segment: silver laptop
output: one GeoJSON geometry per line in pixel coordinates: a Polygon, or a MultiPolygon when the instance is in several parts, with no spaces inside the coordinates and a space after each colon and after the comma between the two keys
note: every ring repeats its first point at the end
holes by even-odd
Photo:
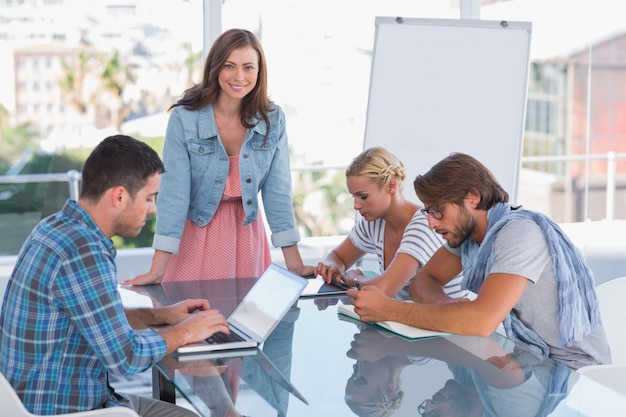
{"type": "Polygon", "coordinates": [[[307,284],[308,280],[275,264],[271,264],[259,278],[227,320],[231,334],[218,333],[205,341],[182,346],[177,349],[177,353],[191,353],[256,347],[262,343],[270,334],[297,300],[307,284]]]}

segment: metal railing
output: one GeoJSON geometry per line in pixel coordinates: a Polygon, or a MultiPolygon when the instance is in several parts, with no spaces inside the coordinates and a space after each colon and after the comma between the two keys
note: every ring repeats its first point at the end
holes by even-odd
{"type": "Polygon", "coordinates": [[[79,182],[82,178],[82,174],[75,170],[71,170],[64,173],[27,174],[21,175],[0,175],[0,184],[19,184],[45,182],[67,182],[69,189],[69,195],[72,200],[77,200],[79,196],[79,182]]]}
{"type": "MultiPolygon", "coordinates": [[[[616,183],[615,179],[617,174],[616,167],[617,160],[626,159],[626,153],[618,153],[611,151],[604,154],[576,155],[548,156],[527,156],[521,158],[522,165],[526,163],[540,163],[569,162],[599,160],[607,160],[606,202],[606,220],[614,220],[614,207],[616,187],[616,183]]],[[[56,173],[36,174],[14,175],[0,176],[0,184],[10,184],[44,182],[68,182],[69,194],[70,198],[77,200],[79,196],[79,182],[81,179],[81,173],[75,170],[71,170],[65,173],[56,173]]],[[[312,172],[319,171],[345,169],[344,166],[307,165],[301,166],[292,166],[292,171],[297,172],[312,172]]]]}
{"type": "Polygon", "coordinates": [[[626,153],[618,153],[610,151],[604,154],[574,155],[550,156],[526,156],[521,159],[522,164],[527,163],[579,162],[598,160],[607,160],[606,203],[606,209],[605,220],[614,220],[614,208],[616,188],[617,160],[626,159],[626,153]]]}

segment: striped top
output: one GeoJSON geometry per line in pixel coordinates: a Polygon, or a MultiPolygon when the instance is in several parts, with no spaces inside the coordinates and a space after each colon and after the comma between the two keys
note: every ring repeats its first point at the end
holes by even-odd
{"type": "MultiPolygon", "coordinates": [[[[404,253],[410,255],[418,261],[421,268],[444,242],[443,238],[429,228],[426,216],[417,210],[406,227],[398,249],[396,253],[404,253]]],[[[384,240],[385,220],[381,218],[372,221],[368,221],[361,217],[350,231],[349,237],[356,248],[366,253],[376,254],[379,265],[379,272],[384,271],[384,240]]],[[[467,291],[461,288],[462,275],[461,273],[445,286],[444,290],[449,296],[457,298],[467,296],[467,291]]],[[[398,298],[406,299],[408,295],[409,280],[398,298]]]]}
{"type": "Polygon", "coordinates": [[[37,415],[64,414],[115,405],[112,389],[108,385],[108,372],[121,376],[126,376],[148,369],[164,356],[166,349],[165,339],[155,333],[136,334],[128,323],[117,287],[116,267],[114,261],[116,253],[111,240],[106,237],[86,212],[76,202],[69,200],[61,211],[42,220],[30,234],[20,252],[7,287],[0,317],[0,370],[11,383],[29,411],[37,415]]]}

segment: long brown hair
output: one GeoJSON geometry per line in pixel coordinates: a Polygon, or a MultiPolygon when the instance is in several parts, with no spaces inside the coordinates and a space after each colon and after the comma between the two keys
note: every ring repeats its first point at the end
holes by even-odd
{"type": "Polygon", "coordinates": [[[459,205],[463,204],[463,200],[469,192],[479,194],[481,199],[476,208],[486,210],[499,202],[507,202],[509,197],[507,192],[503,189],[490,170],[472,156],[461,153],[453,153],[436,164],[425,175],[418,175],[414,181],[414,188],[418,198],[426,205],[439,205],[443,203],[453,203],[459,205]]]}
{"type": "Polygon", "coordinates": [[[268,114],[270,110],[270,103],[268,92],[266,59],[260,41],[252,32],[244,29],[231,29],[222,33],[214,42],[205,61],[202,82],[193,86],[185,91],[182,98],[170,107],[170,110],[178,105],[190,110],[198,110],[210,104],[215,103],[219,95],[220,89],[218,78],[226,60],[233,50],[250,46],[257,52],[259,61],[257,82],[253,90],[242,99],[240,110],[241,122],[248,129],[254,127],[250,120],[254,117],[264,120],[269,128],[269,121],[268,114]]]}

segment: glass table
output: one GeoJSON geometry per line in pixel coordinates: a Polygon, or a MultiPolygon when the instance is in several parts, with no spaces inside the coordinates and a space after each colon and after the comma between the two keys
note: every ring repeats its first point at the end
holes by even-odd
{"type": "MultiPolygon", "coordinates": [[[[300,298],[260,348],[218,353],[168,356],[153,369],[153,393],[155,397],[174,402],[177,392],[190,402],[201,416],[294,416],[298,417],[341,416],[515,416],[626,416],[626,397],[549,359],[545,360],[497,333],[487,338],[452,335],[443,337],[415,340],[404,339],[375,326],[358,322],[338,314],[336,306],[338,300],[349,302],[349,298],[327,297],[300,298]]],[[[254,283],[255,279],[230,279],[120,288],[124,301],[134,305],[166,305],[188,298],[205,298],[227,316],[254,283]]],[[[276,297],[280,297],[280,289],[276,288],[276,297]]]]}

